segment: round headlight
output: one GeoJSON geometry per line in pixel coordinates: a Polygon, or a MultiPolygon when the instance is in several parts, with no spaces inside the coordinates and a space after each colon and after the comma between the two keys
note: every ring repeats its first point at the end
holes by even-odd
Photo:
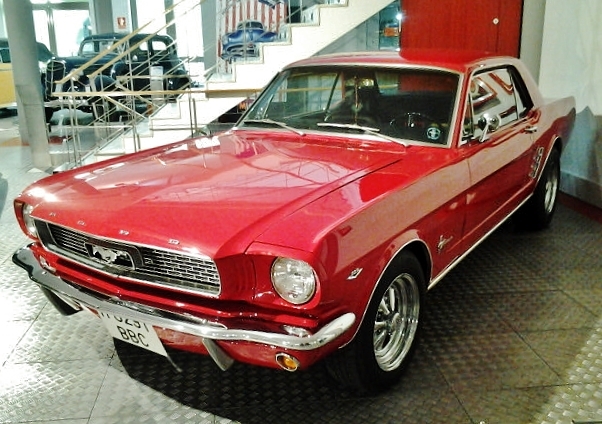
{"type": "Polygon", "coordinates": [[[22,211],[23,221],[28,232],[32,237],[37,237],[37,231],[34,220],[31,216],[31,212],[33,211],[33,206],[29,204],[23,204],[22,211]]]}
{"type": "Polygon", "coordinates": [[[316,286],[316,279],[314,271],[310,265],[303,261],[286,258],[277,258],[272,265],[271,277],[273,286],[278,294],[285,300],[289,302],[297,305],[305,303],[311,299],[315,292],[316,286]]]}

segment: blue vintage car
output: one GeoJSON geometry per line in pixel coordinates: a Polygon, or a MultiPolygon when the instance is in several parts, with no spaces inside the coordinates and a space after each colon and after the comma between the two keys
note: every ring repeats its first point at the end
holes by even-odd
{"type": "Polygon", "coordinates": [[[222,36],[222,48],[221,57],[226,60],[248,57],[259,57],[259,44],[277,40],[277,33],[265,30],[262,22],[251,20],[247,20],[239,23],[236,30],[230,33],[227,33],[222,36]]]}

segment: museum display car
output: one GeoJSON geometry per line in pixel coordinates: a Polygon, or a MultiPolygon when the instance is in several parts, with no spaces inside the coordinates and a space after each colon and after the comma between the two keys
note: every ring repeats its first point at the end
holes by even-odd
{"type": "MultiPolygon", "coordinates": [[[[0,109],[11,108],[16,108],[17,104],[16,99],[16,93],[13,75],[13,68],[8,39],[6,38],[0,38],[0,109]]],[[[36,42],[36,46],[39,70],[43,76],[46,69],[46,64],[54,57],[54,53],[51,52],[46,45],[40,42],[36,42]]]]}
{"type": "MultiPolygon", "coordinates": [[[[54,112],[74,104],[83,112],[95,112],[98,118],[109,112],[104,109],[115,104],[102,105],[101,98],[85,94],[98,91],[105,92],[131,90],[143,93],[147,91],[175,91],[187,88],[191,85],[191,79],[183,61],[178,57],[176,44],[172,38],[164,34],[126,33],[105,33],[86,36],[80,44],[77,55],[68,57],[56,57],[48,63],[44,77],[44,92],[46,117],[49,121],[54,112]],[[60,93],[82,93],[86,95],[70,97],[60,93]]],[[[122,100],[118,97],[113,97],[117,101],[122,100]]]]}
{"type": "Polygon", "coordinates": [[[27,188],[13,203],[20,226],[33,241],[13,254],[13,262],[25,269],[59,311],[66,315],[85,310],[97,314],[113,337],[166,356],[178,349],[210,356],[224,370],[236,362],[295,371],[324,360],[331,375],[347,387],[375,392],[395,383],[409,364],[419,339],[427,292],[484,239],[512,215],[520,226],[533,230],[547,228],[554,213],[559,184],[560,155],[574,123],[575,105],[573,98],[544,101],[532,78],[518,59],[458,53],[404,51],[322,56],[291,64],[274,78],[231,130],[128,155],[49,176],[27,188]]]}
{"type": "Polygon", "coordinates": [[[266,29],[261,21],[247,20],[239,23],[235,31],[223,35],[221,39],[221,58],[227,60],[234,60],[239,58],[256,57],[260,55],[259,49],[261,44],[276,41],[279,35],[274,32],[266,29]]]}

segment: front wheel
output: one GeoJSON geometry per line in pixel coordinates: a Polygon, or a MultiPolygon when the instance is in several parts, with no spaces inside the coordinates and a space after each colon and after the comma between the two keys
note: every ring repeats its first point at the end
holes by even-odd
{"type": "Polygon", "coordinates": [[[415,256],[408,252],[402,252],[381,278],[374,293],[361,325],[353,341],[327,360],[327,366],[330,374],[343,385],[356,390],[372,392],[385,389],[398,381],[414,353],[421,325],[425,280],[421,266],[415,256]]]}
{"type": "Polygon", "coordinates": [[[540,179],[531,198],[518,210],[515,217],[518,225],[521,229],[534,230],[539,230],[547,228],[550,224],[555,211],[560,183],[560,154],[557,149],[553,149],[544,168],[540,179]]]}

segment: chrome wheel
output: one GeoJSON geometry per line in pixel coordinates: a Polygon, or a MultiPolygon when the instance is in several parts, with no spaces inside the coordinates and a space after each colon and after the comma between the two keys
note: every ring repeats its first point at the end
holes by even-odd
{"type": "Polygon", "coordinates": [[[376,362],[383,371],[389,371],[397,369],[401,364],[411,348],[417,332],[420,313],[420,290],[417,282],[412,275],[405,273],[396,277],[385,291],[380,301],[378,308],[374,325],[373,343],[376,362]]]}
{"type": "Polygon", "coordinates": [[[551,152],[537,184],[531,197],[517,212],[514,218],[518,228],[526,230],[540,230],[548,227],[550,224],[555,211],[560,184],[560,151],[554,147],[551,152]]]}
{"type": "Polygon", "coordinates": [[[327,368],[332,377],[342,384],[350,388],[370,392],[380,391],[396,383],[407,368],[415,352],[421,329],[421,316],[424,312],[424,302],[426,283],[422,267],[415,255],[408,251],[402,251],[394,258],[377,283],[361,324],[352,342],[334,354],[327,358],[327,368]]]}
{"type": "Polygon", "coordinates": [[[549,214],[553,211],[555,206],[559,183],[559,172],[558,167],[554,166],[546,176],[545,188],[544,195],[544,208],[546,213],[549,214]]]}

